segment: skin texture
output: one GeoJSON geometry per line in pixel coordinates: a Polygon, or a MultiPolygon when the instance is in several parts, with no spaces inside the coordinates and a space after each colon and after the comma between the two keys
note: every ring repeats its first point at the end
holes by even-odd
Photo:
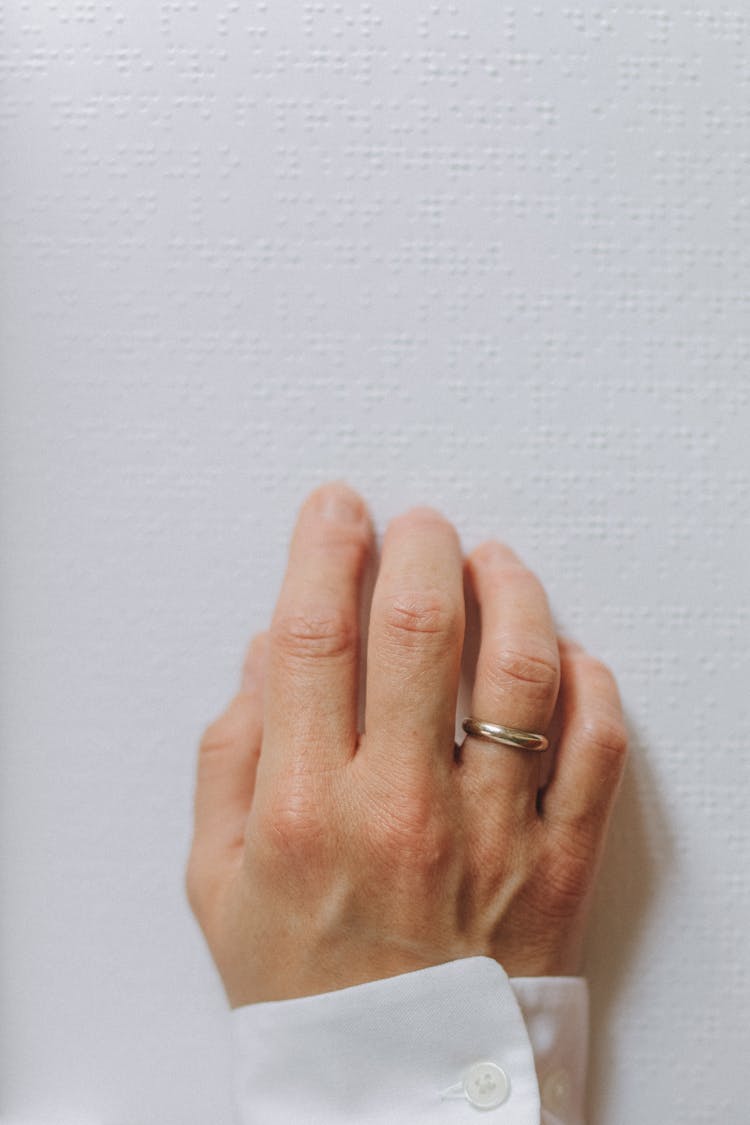
{"type": "Polygon", "coordinates": [[[364,574],[374,548],[372,524],[363,499],[346,485],[336,481],[313,491],[299,512],[282,587],[268,632],[253,637],[245,660],[240,689],[202,735],[198,757],[193,840],[186,870],[186,892],[222,979],[231,1006],[317,994],[477,954],[495,958],[511,976],[580,974],[586,920],[609,820],[627,755],[627,737],[616,681],[608,668],[577,645],[556,635],[545,590],[508,546],[489,541],[464,558],[455,528],[436,510],[418,507],[392,520],[386,531],[369,615],[364,734],[357,730],[361,604],[364,574]],[[457,751],[454,735],[468,590],[480,608],[481,635],[471,707],[474,717],[547,734],[551,748],[539,755],[469,737],[457,751]]]}

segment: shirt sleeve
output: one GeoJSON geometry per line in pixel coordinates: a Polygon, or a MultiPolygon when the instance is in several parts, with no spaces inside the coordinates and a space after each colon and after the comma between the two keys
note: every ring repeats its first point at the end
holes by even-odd
{"type": "Polygon", "coordinates": [[[462,1125],[582,1125],[588,1042],[588,988],[583,977],[509,978],[498,961],[479,955],[315,996],[247,1005],[231,1011],[234,1056],[233,1069],[238,1118],[242,1125],[373,1125],[462,1125]]]}

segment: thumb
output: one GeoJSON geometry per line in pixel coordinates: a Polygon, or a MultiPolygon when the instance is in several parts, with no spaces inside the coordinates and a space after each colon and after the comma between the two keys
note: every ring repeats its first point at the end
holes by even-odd
{"type": "Polygon", "coordinates": [[[202,897],[202,890],[225,870],[241,853],[244,842],[245,826],[252,802],[263,731],[263,701],[268,633],[262,633],[252,638],[243,665],[241,687],[220,716],[205,729],[199,747],[194,803],[194,830],[188,872],[188,896],[192,902],[202,897]]]}

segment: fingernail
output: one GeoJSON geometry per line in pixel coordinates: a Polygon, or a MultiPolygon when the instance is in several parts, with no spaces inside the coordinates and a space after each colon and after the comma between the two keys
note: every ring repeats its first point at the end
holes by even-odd
{"type": "Polygon", "coordinates": [[[332,489],[326,492],[321,511],[323,516],[327,519],[336,522],[358,522],[362,517],[363,510],[361,501],[351,493],[337,489],[332,489]]]}
{"type": "Polygon", "coordinates": [[[477,565],[490,568],[498,567],[510,563],[521,563],[515,552],[507,545],[492,541],[484,544],[474,552],[473,558],[477,565]]]}

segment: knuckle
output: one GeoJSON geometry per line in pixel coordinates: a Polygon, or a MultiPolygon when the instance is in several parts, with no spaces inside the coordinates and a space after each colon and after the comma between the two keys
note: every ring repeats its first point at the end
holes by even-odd
{"type": "Polygon", "coordinates": [[[215,755],[220,755],[228,750],[234,742],[234,733],[231,727],[226,721],[226,717],[223,715],[208,724],[202,734],[199,746],[201,757],[211,757],[215,755]]]}
{"type": "Polygon", "coordinates": [[[260,838],[283,854],[301,854],[309,856],[330,833],[330,826],[325,824],[320,802],[316,798],[309,784],[297,785],[292,782],[280,786],[275,794],[266,801],[258,814],[260,838]]]}
{"type": "Polygon", "coordinates": [[[611,699],[614,706],[621,711],[621,700],[617,680],[614,671],[605,663],[597,659],[594,661],[597,674],[600,677],[602,685],[602,691],[611,699]]]}
{"type": "Polygon", "coordinates": [[[385,600],[383,612],[383,627],[386,635],[395,645],[408,647],[425,643],[433,639],[437,642],[449,643],[458,640],[462,626],[461,609],[438,591],[414,590],[390,594],[385,600]]]}
{"type": "Polygon", "coordinates": [[[558,914],[574,913],[580,906],[588,891],[592,880],[596,858],[593,845],[589,841],[589,837],[583,834],[560,833],[555,837],[554,845],[547,853],[542,892],[551,911],[558,914]]]}
{"type": "Polygon", "coordinates": [[[491,680],[499,687],[504,689],[520,684],[546,695],[557,687],[558,680],[558,663],[552,653],[540,648],[533,650],[529,649],[525,650],[503,646],[489,663],[488,670],[491,680]]]}
{"type": "Polygon", "coordinates": [[[248,724],[252,722],[256,712],[256,704],[241,692],[232,697],[222,713],[204,728],[200,741],[200,751],[203,758],[222,755],[243,742],[247,738],[248,724]]]}
{"type": "Polygon", "coordinates": [[[278,652],[285,658],[295,661],[304,661],[335,658],[351,652],[357,641],[357,625],[351,616],[342,609],[306,611],[300,610],[281,614],[274,621],[271,628],[272,639],[278,652]]]}
{"type": "Polygon", "coordinates": [[[442,869],[451,853],[453,845],[450,824],[437,812],[434,794],[425,790],[401,794],[385,803],[373,806],[374,811],[367,823],[367,834],[370,845],[380,860],[390,866],[394,865],[426,875],[442,869]]]}
{"type": "Polygon", "coordinates": [[[604,714],[599,714],[585,718],[581,727],[580,737],[586,746],[601,759],[609,760],[614,768],[620,770],[628,751],[628,735],[624,722],[617,717],[604,714]]]}

